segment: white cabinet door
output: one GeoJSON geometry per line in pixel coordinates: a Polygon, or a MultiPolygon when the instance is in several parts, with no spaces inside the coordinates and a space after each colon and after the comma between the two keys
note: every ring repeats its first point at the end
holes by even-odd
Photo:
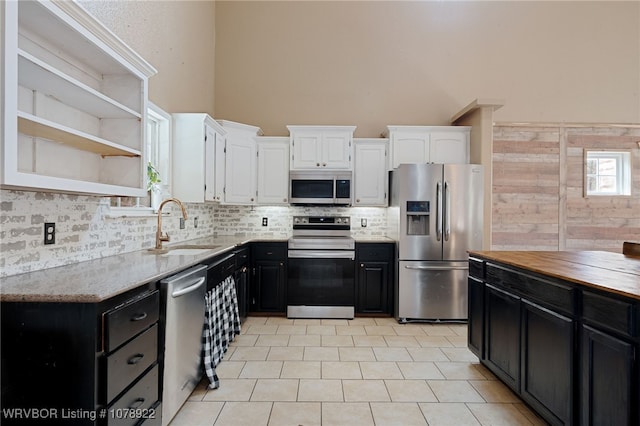
{"type": "Polygon", "coordinates": [[[327,132],[323,134],[321,148],[322,148],[320,161],[322,168],[331,169],[351,169],[351,153],[352,133],[344,132],[327,132]]]}
{"type": "Polygon", "coordinates": [[[209,125],[205,125],[205,201],[210,201],[219,202],[223,199],[223,195],[225,178],[225,137],[209,125]]]}
{"type": "Polygon", "coordinates": [[[351,170],[353,148],[352,143],[355,126],[287,126],[290,132],[291,148],[291,159],[290,166],[291,170],[329,169],[338,170],[351,170]]]}
{"type": "Polygon", "coordinates": [[[404,163],[439,163],[448,164],[452,163],[467,164],[469,160],[470,127],[466,126],[388,126],[387,134],[390,140],[391,160],[389,169],[393,169],[404,163]]]}
{"type": "Polygon", "coordinates": [[[215,148],[215,161],[214,165],[215,181],[214,197],[216,202],[222,202],[224,199],[225,177],[226,173],[226,156],[225,152],[226,146],[226,136],[220,133],[216,133],[215,148]]]}
{"type": "Polygon", "coordinates": [[[363,139],[354,139],[355,152],[354,171],[354,206],[387,206],[388,202],[387,190],[388,186],[388,166],[387,161],[388,139],[363,139]]]}
{"type": "Polygon", "coordinates": [[[258,137],[257,140],[258,163],[257,172],[258,172],[257,185],[257,203],[264,205],[288,205],[289,199],[289,138],[285,137],[258,137]]]}
{"type": "MultiPolygon", "coordinates": [[[[174,132],[172,154],[172,192],[174,196],[184,202],[201,203],[205,201],[220,201],[221,190],[216,190],[217,185],[223,185],[224,177],[219,176],[220,171],[216,169],[216,163],[220,162],[219,142],[223,144],[226,131],[209,116],[202,113],[175,113],[173,117],[173,126],[174,132]]],[[[222,161],[225,159],[222,151],[222,161]]]]}
{"type": "Polygon", "coordinates": [[[228,204],[246,204],[250,205],[256,203],[257,181],[257,154],[255,137],[261,134],[261,130],[256,127],[239,123],[224,120],[219,122],[227,132],[226,136],[225,179],[224,202],[228,204]]]}
{"type": "Polygon", "coordinates": [[[322,136],[319,132],[315,134],[296,134],[293,138],[291,145],[292,149],[291,169],[315,169],[321,167],[321,158],[320,160],[321,150],[322,136]]]}
{"type": "Polygon", "coordinates": [[[430,136],[430,162],[446,164],[469,164],[469,131],[464,129],[459,130],[439,131],[433,131],[430,136]]]}
{"type": "Polygon", "coordinates": [[[424,132],[420,133],[416,132],[411,132],[407,133],[399,133],[391,135],[392,145],[392,161],[391,170],[401,164],[408,164],[428,162],[429,156],[429,133],[424,132]]]}
{"type": "Polygon", "coordinates": [[[256,201],[256,151],[255,142],[248,138],[228,137],[226,148],[226,166],[225,189],[225,203],[230,204],[254,204],[256,201]]]}

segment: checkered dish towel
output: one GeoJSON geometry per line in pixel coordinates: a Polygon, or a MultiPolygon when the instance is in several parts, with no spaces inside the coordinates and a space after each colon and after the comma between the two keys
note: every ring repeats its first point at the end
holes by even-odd
{"type": "Polygon", "coordinates": [[[220,384],[215,369],[222,359],[230,344],[241,329],[236,289],[234,278],[230,276],[205,294],[206,309],[202,340],[203,344],[202,353],[204,368],[210,382],[208,389],[217,389],[220,384]]]}

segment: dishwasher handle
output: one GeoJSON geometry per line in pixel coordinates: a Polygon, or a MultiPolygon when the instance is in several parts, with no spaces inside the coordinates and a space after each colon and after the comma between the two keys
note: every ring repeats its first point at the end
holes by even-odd
{"type": "Polygon", "coordinates": [[[171,296],[175,298],[179,297],[197,290],[199,288],[206,282],[206,277],[202,277],[194,281],[194,283],[184,288],[172,292],[171,296]]]}

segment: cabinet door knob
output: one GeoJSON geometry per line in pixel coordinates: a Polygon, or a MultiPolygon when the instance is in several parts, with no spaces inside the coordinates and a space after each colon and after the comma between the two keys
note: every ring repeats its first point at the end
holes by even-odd
{"type": "Polygon", "coordinates": [[[283,202],[287,202],[287,198],[285,198],[284,197],[283,202]]]}
{"type": "Polygon", "coordinates": [[[316,166],[319,167],[320,165],[320,163],[317,163],[316,166]]]}
{"type": "Polygon", "coordinates": [[[360,265],[361,268],[364,268],[364,264],[362,262],[360,265]]]}
{"type": "Polygon", "coordinates": [[[360,199],[356,199],[356,202],[359,203],[360,201],[360,199]]]}
{"type": "Polygon", "coordinates": [[[323,167],[326,167],[327,164],[325,163],[323,163],[323,167]]]}

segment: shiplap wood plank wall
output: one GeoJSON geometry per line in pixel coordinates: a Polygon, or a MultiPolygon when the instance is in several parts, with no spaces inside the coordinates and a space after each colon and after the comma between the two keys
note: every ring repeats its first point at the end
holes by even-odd
{"type": "Polygon", "coordinates": [[[598,250],[621,251],[623,241],[640,241],[640,147],[640,126],[530,125],[500,124],[494,126],[493,163],[492,250],[598,250]],[[584,149],[630,150],[632,166],[632,195],[628,197],[584,197],[584,149]]]}

